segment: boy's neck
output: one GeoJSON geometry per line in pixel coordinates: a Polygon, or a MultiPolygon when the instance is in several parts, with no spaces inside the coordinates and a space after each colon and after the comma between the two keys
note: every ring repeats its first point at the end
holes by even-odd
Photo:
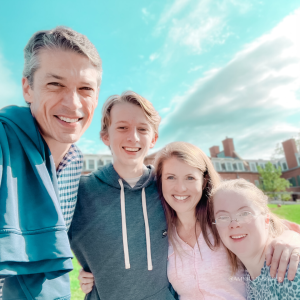
{"type": "Polygon", "coordinates": [[[269,245],[270,240],[268,240],[265,246],[256,253],[255,255],[247,257],[239,257],[239,258],[242,262],[249,273],[251,277],[252,281],[253,280],[261,274],[261,270],[264,265],[265,259],[265,253],[268,243],[269,245]]]}
{"type": "Polygon", "coordinates": [[[122,165],[116,162],[115,164],[115,161],[113,165],[115,170],[121,178],[127,179],[134,178],[141,176],[142,176],[143,172],[143,168],[144,164],[142,163],[138,165],[134,166],[130,165],[122,165]]]}

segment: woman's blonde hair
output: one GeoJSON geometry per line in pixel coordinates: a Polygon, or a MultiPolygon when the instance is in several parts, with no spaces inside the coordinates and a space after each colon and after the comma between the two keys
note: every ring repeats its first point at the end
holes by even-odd
{"type": "Polygon", "coordinates": [[[162,188],[162,174],[165,161],[173,157],[174,157],[182,161],[188,165],[198,169],[202,172],[206,184],[203,190],[202,196],[196,207],[195,215],[200,224],[201,230],[204,238],[208,246],[212,249],[220,245],[220,239],[214,226],[212,226],[213,219],[213,215],[211,208],[208,204],[211,189],[219,184],[220,178],[209,158],[205,154],[204,152],[197,147],[189,143],[183,142],[174,142],[167,145],[157,153],[154,164],[157,178],[158,190],[165,213],[168,227],[168,236],[171,243],[176,248],[174,241],[175,234],[173,225],[176,224],[177,219],[177,215],[174,209],[168,204],[164,198],[162,188]],[[215,238],[212,244],[208,236],[209,231],[215,232],[214,236],[215,238]]]}
{"type": "Polygon", "coordinates": [[[132,91],[126,91],[119,95],[113,95],[108,98],[104,104],[102,108],[102,112],[101,127],[100,136],[101,138],[108,133],[108,129],[111,124],[111,110],[113,106],[119,103],[130,103],[139,106],[142,110],[150,124],[154,132],[155,136],[159,137],[158,136],[158,129],[161,119],[158,112],[156,111],[151,102],[146,99],[138,94],[132,91]]]}
{"type": "MultiPolygon", "coordinates": [[[[253,184],[244,179],[236,179],[232,180],[222,181],[218,186],[213,188],[211,192],[211,199],[210,204],[212,213],[214,214],[213,200],[216,194],[222,191],[234,191],[235,193],[239,193],[243,195],[255,205],[260,211],[264,215],[269,214],[269,236],[276,237],[284,231],[285,227],[281,219],[271,212],[268,206],[268,197],[258,188],[253,184]]],[[[240,262],[236,255],[228,249],[227,250],[228,255],[232,268],[232,272],[235,273],[240,265],[240,262]]],[[[218,232],[214,231],[215,238],[220,238],[218,232]]]]}

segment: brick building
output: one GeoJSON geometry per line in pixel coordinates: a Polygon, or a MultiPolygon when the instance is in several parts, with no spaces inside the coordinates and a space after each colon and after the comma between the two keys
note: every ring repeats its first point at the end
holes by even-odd
{"type": "MultiPolygon", "coordinates": [[[[213,165],[223,179],[230,179],[243,178],[257,185],[259,184],[259,174],[257,168],[259,166],[265,169],[265,165],[270,161],[273,164],[275,168],[281,167],[282,173],[282,177],[288,180],[292,185],[288,190],[291,192],[300,192],[300,154],[297,150],[294,138],[282,143],[284,151],[284,157],[275,160],[251,159],[244,159],[239,156],[235,150],[234,144],[232,138],[227,138],[222,141],[224,150],[220,151],[219,146],[214,146],[209,149],[213,165]]],[[[145,164],[153,164],[156,152],[145,158],[145,164]]],[[[300,198],[300,194],[292,194],[294,199],[300,198]]]]}

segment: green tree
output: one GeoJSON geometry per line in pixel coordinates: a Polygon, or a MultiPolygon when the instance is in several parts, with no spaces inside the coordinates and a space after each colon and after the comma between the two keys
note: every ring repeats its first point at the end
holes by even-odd
{"type": "Polygon", "coordinates": [[[283,200],[289,200],[290,198],[290,193],[286,192],[286,189],[291,185],[287,179],[281,178],[282,172],[280,166],[278,169],[270,162],[269,162],[265,165],[264,169],[259,166],[257,168],[260,175],[260,189],[267,193],[269,197],[274,198],[279,198],[283,200]]]}

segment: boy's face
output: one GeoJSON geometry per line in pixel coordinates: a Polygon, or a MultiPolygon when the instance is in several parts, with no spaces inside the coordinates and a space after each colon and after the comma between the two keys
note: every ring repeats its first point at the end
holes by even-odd
{"type": "Polygon", "coordinates": [[[108,134],[102,137],[102,139],[106,146],[110,146],[113,156],[115,166],[122,167],[127,167],[138,168],[142,167],[144,159],[147,154],[149,149],[154,147],[157,138],[150,124],[142,110],[139,106],[129,103],[120,103],[114,105],[111,110],[111,124],[108,129],[108,134]]]}

